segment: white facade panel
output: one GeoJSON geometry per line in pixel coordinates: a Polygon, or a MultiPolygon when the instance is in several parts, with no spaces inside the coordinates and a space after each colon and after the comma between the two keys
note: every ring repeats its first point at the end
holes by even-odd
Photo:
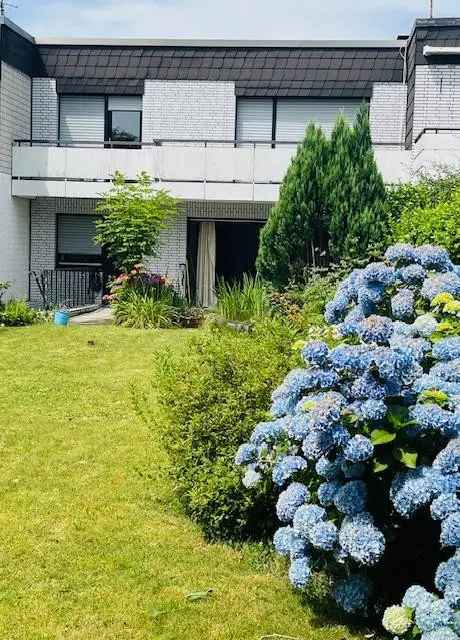
{"type": "MultiPolygon", "coordinates": [[[[66,95],[60,97],[60,139],[66,142],[78,141],[99,142],[104,140],[105,128],[105,100],[103,96],[88,96],[66,95]]],[[[87,149],[87,154],[90,155],[91,151],[87,149]]]]}
{"type": "Polygon", "coordinates": [[[326,135],[331,134],[338,116],[342,115],[352,124],[362,104],[361,100],[315,99],[295,99],[278,99],[277,104],[276,127],[276,139],[280,141],[288,141],[299,142],[303,139],[307,126],[311,123],[321,127],[326,135]]]}

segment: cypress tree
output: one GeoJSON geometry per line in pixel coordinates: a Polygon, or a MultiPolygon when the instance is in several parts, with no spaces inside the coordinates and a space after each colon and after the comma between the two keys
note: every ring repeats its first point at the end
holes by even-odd
{"type": "Polygon", "coordinates": [[[324,186],[329,154],[329,144],[320,128],[310,123],[295,156],[292,160],[281,186],[279,201],[271,211],[267,222],[261,233],[259,252],[256,265],[261,276],[270,281],[277,287],[285,286],[288,282],[302,277],[305,266],[311,263],[312,248],[324,248],[327,244],[327,225],[324,192],[324,186]]]}
{"type": "Polygon", "coordinates": [[[330,162],[327,181],[328,208],[330,217],[329,230],[329,246],[331,257],[336,260],[348,257],[353,258],[366,254],[371,247],[379,245],[385,234],[386,226],[384,210],[385,190],[383,179],[377,167],[372,148],[367,105],[363,105],[358,114],[354,126],[350,128],[342,117],[338,119],[331,138],[330,162]]]}

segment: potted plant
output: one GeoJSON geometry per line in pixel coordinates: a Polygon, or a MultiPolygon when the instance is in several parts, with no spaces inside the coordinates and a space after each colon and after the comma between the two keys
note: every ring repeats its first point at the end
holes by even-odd
{"type": "Polygon", "coordinates": [[[181,326],[185,328],[199,328],[203,321],[204,317],[204,313],[202,308],[198,307],[189,307],[185,309],[181,315],[180,320],[181,326]]]}
{"type": "Polygon", "coordinates": [[[54,324],[58,326],[68,326],[69,322],[70,322],[71,314],[70,310],[65,303],[61,303],[54,313],[54,324]]]}

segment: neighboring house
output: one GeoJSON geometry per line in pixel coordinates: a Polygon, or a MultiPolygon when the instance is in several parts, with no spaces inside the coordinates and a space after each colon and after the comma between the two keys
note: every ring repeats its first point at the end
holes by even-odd
{"type": "Polygon", "coordinates": [[[6,18],[1,20],[0,143],[0,279],[12,281],[14,295],[29,297],[33,303],[41,303],[39,289],[28,271],[46,275],[53,288],[53,300],[74,299],[75,287],[80,285],[80,300],[94,284],[87,273],[110,269],[102,252],[93,242],[96,198],[109,187],[110,177],[118,168],[131,180],[144,169],[158,187],[164,187],[183,201],[182,213],[162,237],[161,257],[150,260],[151,267],[175,280],[179,286],[197,288],[201,302],[213,298],[210,289],[214,276],[232,278],[253,268],[260,229],[278,195],[280,182],[309,121],[314,121],[329,133],[338,114],[344,114],[351,122],[363,101],[368,102],[377,162],[387,183],[408,179],[421,168],[429,168],[440,162],[454,167],[460,159],[460,18],[417,20],[411,35],[391,42],[306,42],[67,39],[34,39],[6,18]]]}

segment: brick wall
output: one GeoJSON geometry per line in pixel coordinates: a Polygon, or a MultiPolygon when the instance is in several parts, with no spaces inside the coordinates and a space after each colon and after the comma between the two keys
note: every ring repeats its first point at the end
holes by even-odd
{"type": "Polygon", "coordinates": [[[58,97],[56,91],[56,80],[51,78],[34,78],[32,88],[32,137],[36,140],[53,140],[58,138],[58,97]]]}
{"type": "Polygon", "coordinates": [[[0,280],[5,280],[11,283],[11,288],[7,295],[25,298],[28,293],[28,274],[29,258],[28,254],[29,242],[29,201],[11,196],[11,156],[12,142],[17,138],[30,138],[31,88],[31,82],[28,76],[8,65],[2,61],[1,66],[0,95],[0,280]]]}
{"type": "Polygon", "coordinates": [[[425,127],[445,127],[460,128],[460,65],[421,65],[416,67],[413,124],[413,142],[425,127]]]}
{"type": "Polygon", "coordinates": [[[235,133],[236,102],[234,82],[206,82],[166,81],[146,80],[143,101],[143,140],[149,143],[155,139],[212,139],[233,140],[235,133]]]}
{"type": "Polygon", "coordinates": [[[155,257],[146,258],[145,262],[152,271],[166,275],[172,280],[180,285],[181,279],[181,265],[185,265],[186,259],[187,227],[187,219],[185,211],[183,209],[173,223],[166,229],[162,231],[160,235],[159,256],[155,257]]]}
{"type": "Polygon", "coordinates": [[[1,67],[0,98],[0,172],[11,174],[11,152],[13,140],[20,138],[30,138],[31,128],[31,79],[26,75],[2,62],[1,67]]]}
{"type": "Polygon", "coordinates": [[[407,85],[391,83],[376,83],[373,87],[372,97],[370,103],[370,122],[372,141],[376,143],[383,143],[386,145],[402,145],[405,139],[407,94],[407,85]]]}

